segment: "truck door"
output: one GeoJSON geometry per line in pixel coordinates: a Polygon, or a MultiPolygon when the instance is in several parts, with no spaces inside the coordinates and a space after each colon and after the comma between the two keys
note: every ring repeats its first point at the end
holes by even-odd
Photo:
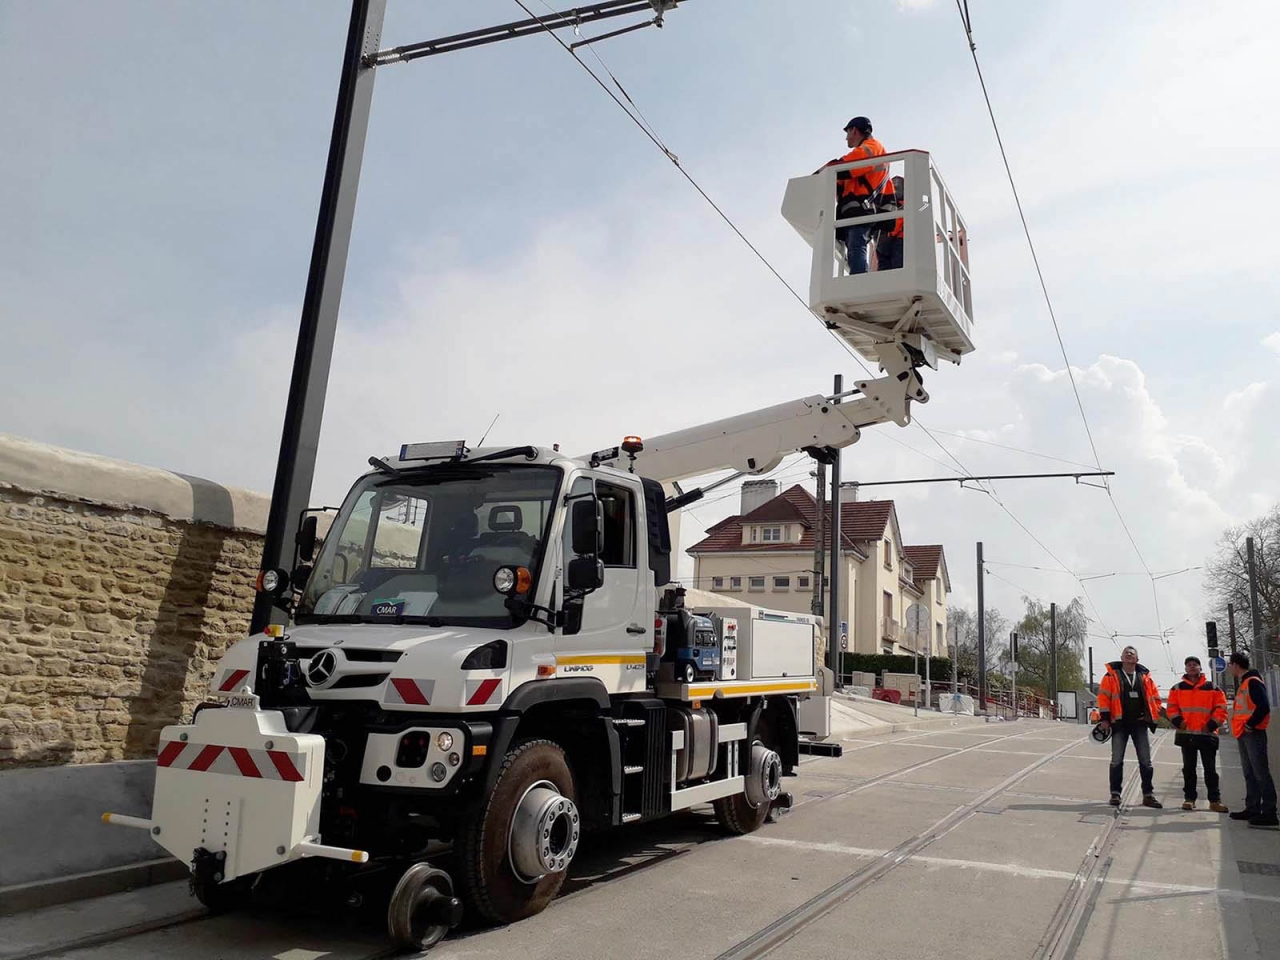
{"type": "MultiPolygon", "coordinates": [[[[564,632],[557,641],[557,677],[590,676],[602,680],[610,692],[642,691],[645,686],[645,654],[652,644],[653,610],[646,591],[641,590],[643,576],[648,576],[645,560],[645,540],[641,537],[640,514],[641,489],[638,481],[579,478],[571,488],[571,498],[593,490],[603,509],[603,543],[600,558],[604,568],[604,585],[583,598],[580,626],[575,633],[564,632]]],[[[573,558],[570,512],[564,535],[564,554],[566,561],[573,558]]]]}

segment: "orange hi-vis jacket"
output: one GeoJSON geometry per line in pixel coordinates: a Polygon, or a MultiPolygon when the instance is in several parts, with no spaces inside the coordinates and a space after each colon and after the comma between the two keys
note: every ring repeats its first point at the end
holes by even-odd
{"type": "MultiPolygon", "coordinates": [[[[889,174],[886,164],[855,168],[840,172],[836,177],[842,184],[841,196],[869,196],[879,188],[882,196],[891,196],[896,193],[892,180],[885,181],[889,174]]],[[[829,165],[849,162],[881,156],[886,152],[882,144],[873,137],[868,137],[860,145],[829,165]]]]}
{"type": "MultiPolygon", "coordinates": [[[[1255,684],[1265,692],[1261,676],[1255,671],[1250,671],[1241,680],[1235,696],[1231,717],[1232,734],[1237,739],[1241,737],[1257,706],[1254,697],[1255,684]]],[[[1270,712],[1252,727],[1257,730],[1264,730],[1269,726],[1270,714],[1270,712]]]]}
{"type": "MultiPolygon", "coordinates": [[[[1099,686],[1097,706],[1102,719],[1117,722],[1124,718],[1123,697],[1127,694],[1121,690],[1125,684],[1120,675],[1123,670],[1122,661],[1115,661],[1107,664],[1107,671],[1099,686]]],[[[1146,700],[1150,724],[1154,725],[1160,717],[1162,705],[1158,689],[1146,667],[1138,664],[1135,669],[1138,681],[1146,700]]]]}
{"type": "Polygon", "coordinates": [[[1192,743],[1217,736],[1219,728],[1226,722],[1227,716],[1226,698],[1224,692],[1212,684],[1205,675],[1201,675],[1194,683],[1186,676],[1169,691],[1166,708],[1168,719],[1176,726],[1175,744],[1192,743]]]}

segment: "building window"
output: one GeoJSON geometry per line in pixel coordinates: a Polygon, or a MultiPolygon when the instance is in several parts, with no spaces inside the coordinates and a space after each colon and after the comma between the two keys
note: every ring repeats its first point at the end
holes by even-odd
{"type": "Polygon", "coordinates": [[[758,540],[759,528],[753,525],[750,530],[750,536],[751,542],[757,542],[758,540]]]}
{"type": "Polygon", "coordinates": [[[944,588],[940,576],[935,582],[936,599],[939,604],[944,603],[944,588]]]}
{"type": "Polygon", "coordinates": [[[790,576],[775,576],[773,579],[773,589],[776,591],[784,591],[790,589],[790,576]]]}
{"type": "Polygon", "coordinates": [[[886,569],[892,570],[892,563],[893,549],[891,540],[886,538],[883,542],[884,555],[883,562],[886,569]]]}
{"type": "Polygon", "coordinates": [[[724,577],[712,577],[712,584],[714,590],[722,589],[724,584],[724,577]]]}
{"type": "Polygon", "coordinates": [[[762,528],[762,540],[765,542],[779,542],[783,540],[782,531],[783,527],[777,526],[767,526],[762,528]]]}
{"type": "Polygon", "coordinates": [[[730,589],[735,590],[741,590],[742,586],[742,577],[730,577],[730,589]]]}
{"type": "Polygon", "coordinates": [[[806,576],[797,577],[797,585],[796,583],[797,590],[811,590],[811,584],[810,577],[806,576]]]}
{"type": "Polygon", "coordinates": [[[749,591],[763,591],[765,587],[765,577],[762,576],[758,577],[749,577],[749,591]]]}

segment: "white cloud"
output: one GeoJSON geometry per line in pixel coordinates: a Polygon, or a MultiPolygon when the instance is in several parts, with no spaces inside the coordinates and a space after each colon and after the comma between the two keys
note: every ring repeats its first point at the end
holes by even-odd
{"type": "Polygon", "coordinates": [[[1280,353],[1280,330],[1263,338],[1262,344],[1279,355],[1280,353]]]}

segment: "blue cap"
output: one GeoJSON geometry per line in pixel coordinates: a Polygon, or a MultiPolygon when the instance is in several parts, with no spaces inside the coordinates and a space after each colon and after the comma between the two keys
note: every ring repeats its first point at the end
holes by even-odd
{"type": "Polygon", "coordinates": [[[872,132],[872,125],[869,119],[864,116],[856,116],[849,121],[843,129],[847,132],[850,128],[856,128],[865,135],[870,135],[872,132]]]}

